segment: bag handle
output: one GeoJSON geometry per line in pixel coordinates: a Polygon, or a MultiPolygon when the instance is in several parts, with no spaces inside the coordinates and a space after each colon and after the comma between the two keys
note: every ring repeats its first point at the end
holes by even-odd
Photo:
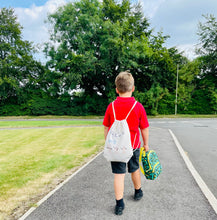
{"type": "MultiPolygon", "coordinates": [[[[134,105],[132,107],[126,117],[125,119],[126,121],[128,117],[131,112],[137,103],[137,101],[135,101],[134,105]]],[[[116,121],[116,116],[114,106],[114,100],[112,103],[112,106],[114,118],[116,121]]]]}
{"type": "Polygon", "coordinates": [[[114,106],[114,100],[112,103],[113,113],[115,121],[116,119],[116,118],[114,106]]]}
{"type": "Polygon", "coordinates": [[[137,102],[136,100],[135,102],[128,114],[125,119],[127,120],[128,117],[131,112],[135,106],[137,102]]]}
{"type": "Polygon", "coordinates": [[[144,176],[144,174],[145,174],[142,163],[142,156],[144,153],[144,157],[146,153],[143,146],[142,148],[141,146],[140,150],[140,154],[139,159],[140,169],[144,176]]]}

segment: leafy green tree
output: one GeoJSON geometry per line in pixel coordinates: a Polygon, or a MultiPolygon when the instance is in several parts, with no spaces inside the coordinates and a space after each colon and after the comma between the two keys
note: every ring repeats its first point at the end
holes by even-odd
{"type": "MultiPolygon", "coordinates": [[[[169,94],[168,89],[164,88],[163,88],[158,84],[154,85],[154,83],[151,88],[146,92],[137,92],[136,90],[135,95],[136,99],[143,104],[148,114],[155,115],[157,115],[159,112],[159,104],[162,100],[164,96],[168,96],[169,94]]],[[[167,107],[166,105],[165,107],[167,107]]]]}
{"type": "Polygon", "coordinates": [[[210,80],[216,87],[217,83],[217,64],[216,66],[217,60],[217,23],[216,18],[212,15],[206,15],[202,16],[207,20],[203,23],[199,22],[198,30],[199,29],[197,34],[198,34],[200,42],[200,47],[197,52],[200,56],[201,54],[201,59],[202,67],[201,78],[205,78],[209,81],[210,80]]]}
{"type": "Polygon", "coordinates": [[[194,59],[196,60],[190,62],[190,61],[184,65],[180,66],[181,68],[177,71],[179,71],[179,75],[178,94],[178,112],[181,113],[191,113],[193,112],[189,112],[189,106],[190,106],[192,102],[192,98],[194,93],[197,88],[198,81],[198,77],[200,73],[199,64],[200,64],[198,59],[194,59]]]}
{"type": "MultiPolygon", "coordinates": [[[[34,49],[31,43],[22,40],[21,32],[22,28],[18,22],[13,9],[1,8],[0,11],[0,107],[6,109],[1,111],[2,114],[6,114],[10,112],[12,108],[17,109],[16,105],[22,106],[26,101],[31,94],[40,89],[39,83],[44,72],[44,70],[40,63],[36,62],[33,58],[34,49]],[[10,108],[6,106],[4,105],[10,105],[10,108]],[[15,107],[11,106],[15,105],[15,107]]],[[[22,113],[21,109],[18,113],[22,113]]]]}
{"type": "MultiPolygon", "coordinates": [[[[136,87],[139,92],[147,92],[153,85],[158,85],[162,88],[170,91],[174,91],[176,68],[168,50],[163,45],[167,38],[160,33],[156,36],[153,35],[149,22],[144,16],[140,5],[131,5],[129,0],[125,0],[118,2],[111,0],[104,0],[103,2],[96,0],[81,0],[66,5],[58,9],[57,12],[49,16],[49,22],[53,25],[54,29],[51,38],[52,43],[46,45],[45,53],[50,59],[46,65],[54,71],[54,78],[58,78],[57,88],[56,92],[60,94],[71,94],[73,102],[86,107],[83,112],[90,113],[103,113],[108,102],[115,97],[114,80],[117,74],[121,71],[129,69],[136,78],[136,87]],[[80,88],[81,92],[78,97],[76,93],[80,88]]],[[[83,110],[79,109],[82,115],[83,110]]]]}
{"type": "MultiPolygon", "coordinates": [[[[201,71],[199,75],[200,81],[197,88],[203,91],[206,89],[206,94],[207,102],[208,102],[211,109],[211,112],[216,112],[217,105],[216,102],[217,80],[217,23],[216,18],[212,15],[204,15],[203,17],[206,19],[204,23],[200,22],[199,21],[198,30],[198,34],[200,42],[200,46],[197,51],[200,56],[199,58],[200,62],[200,67],[201,71]]],[[[206,103],[204,103],[205,107],[206,103]]]]}

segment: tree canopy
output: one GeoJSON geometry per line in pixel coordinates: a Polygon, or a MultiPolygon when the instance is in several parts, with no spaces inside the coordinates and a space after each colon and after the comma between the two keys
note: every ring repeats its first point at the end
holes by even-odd
{"type": "Polygon", "coordinates": [[[43,67],[39,63],[33,59],[34,48],[30,42],[22,40],[22,36],[21,34],[22,28],[18,22],[13,9],[2,8],[0,11],[0,105],[4,107],[2,111],[6,114],[10,114],[10,111],[14,112],[16,105],[20,105],[29,99],[31,94],[35,93],[40,90],[39,85],[40,78],[43,71],[43,67]]]}
{"type": "Polygon", "coordinates": [[[130,70],[135,79],[136,92],[134,94],[135,98],[143,104],[148,114],[174,114],[177,68],[179,75],[178,98],[178,113],[215,113],[217,109],[217,91],[216,87],[217,79],[217,22],[213,15],[204,16],[206,20],[204,23],[200,22],[198,26],[198,33],[200,44],[197,58],[191,62],[175,48],[165,48],[165,43],[169,36],[165,36],[163,32],[155,33],[149,21],[144,15],[140,4],[133,4],[128,0],[119,1],[111,0],[81,0],[69,3],[61,7],[54,13],[48,16],[48,21],[52,26],[50,41],[45,46],[44,51],[49,61],[44,66],[33,58],[34,50],[33,44],[22,39],[22,28],[18,22],[13,9],[1,8],[0,13],[0,115],[12,115],[31,114],[35,115],[50,114],[62,115],[66,114],[75,115],[83,115],[92,114],[103,115],[108,104],[116,97],[114,81],[118,73],[125,70],[130,70]]]}
{"type": "Polygon", "coordinates": [[[132,6],[128,0],[117,3],[112,0],[105,0],[102,2],[95,0],[84,0],[76,2],[70,3],[58,9],[57,12],[49,16],[49,21],[53,24],[54,30],[51,36],[52,44],[47,44],[46,53],[50,58],[48,66],[56,71],[59,75],[59,87],[62,93],[72,93],[75,101],[79,99],[81,101],[80,105],[85,106],[91,100],[88,106],[88,111],[95,113],[102,113],[109,101],[115,97],[114,80],[119,71],[130,70],[136,79],[136,87],[139,92],[145,92],[154,86],[165,88],[172,92],[174,88],[176,66],[171,57],[169,52],[163,45],[167,37],[160,33],[154,36],[147,18],[143,16],[142,9],[139,4],[132,6]],[[77,95],[77,89],[80,89],[79,98],[77,95]],[[95,105],[99,106],[96,111],[95,105]]]}
{"type": "Polygon", "coordinates": [[[202,15],[205,19],[205,23],[199,22],[198,29],[198,34],[200,42],[200,46],[198,50],[197,51],[200,56],[199,58],[200,72],[199,77],[200,81],[198,87],[206,94],[208,102],[207,103],[211,110],[215,112],[216,114],[217,108],[217,21],[213,14],[209,14],[211,15],[202,15]]]}

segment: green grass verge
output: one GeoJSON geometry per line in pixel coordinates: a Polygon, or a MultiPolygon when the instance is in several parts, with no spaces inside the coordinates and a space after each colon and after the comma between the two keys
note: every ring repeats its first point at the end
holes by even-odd
{"type": "MultiPolygon", "coordinates": [[[[80,123],[87,123],[85,122],[81,122],[84,118],[85,119],[88,121],[88,119],[96,119],[101,120],[105,117],[103,116],[58,116],[47,115],[43,116],[4,116],[0,116],[0,123],[1,121],[10,120],[19,120],[23,121],[28,120],[47,120],[45,119],[55,120],[55,119],[64,121],[64,119],[74,121],[72,120],[76,120],[79,122],[62,122],[65,123],[80,123]],[[80,119],[80,122],[79,121],[80,119]]],[[[217,118],[217,114],[203,115],[183,114],[178,114],[176,115],[158,115],[154,116],[148,115],[148,118],[217,118]]],[[[92,123],[94,123],[93,121],[92,123]]]]}
{"type": "Polygon", "coordinates": [[[0,128],[11,128],[18,127],[16,128],[40,127],[65,126],[85,126],[98,125],[102,125],[102,121],[98,121],[94,120],[93,121],[85,120],[65,120],[67,121],[61,120],[50,120],[52,121],[46,120],[32,120],[25,120],[13,121],[3,120],[1,121],[0,122],[0,128]]]}
{"type": "MultiPolygon", "coordinates": [[[[35,127],[52,127],[59,126],[85,126],[98,125],[102,125],[102,121],[103,117],[101,116],[84,116],[80,117],[70,116],[47,116],[31,117],[28,116],[24,117],[0,117],[0,128],[14,128],[18,127],[22,128],[35,127]],[[91,119],[95,119],[96,120],[91,120],[91,119]],[[85,119],[87,120],[82,120],[85,119]]],[[[166,115],[148,116],[149,119],[166,118],[175,118],[173,119],[180,118],[217,118],[217,115],[189,115],[181,114],[183,115],[177,114],[179,115],[166,115]]]]}
{"type": "Polygon", "coordinates": [[[78,119],[76,120],[81,119],[102,119],[105,117],[103,116],[96,116],[92,115],[86,116],[66,116],[68,115],[63,116],[51,115],[35,116],[30,116],[26,115],[28,116],[0,116],[0,120],[11,120],[15,119],[15,120],[19,119],[23,120],[22,119],[51,119],[78,119]]]}
{"type": "Polygon", "coordinates": [[[93,121],[85,120],[48,120],[34,120],[36,121],[28,120],[23,120],[13,121],[3,120],[1,121],[0,122],[0,127],[4,128],[23,127],[43,127],[62,126],[85,126],[98,125],[102,125],[102,121],[98,121],[94,120],[93,121]]]}
{"type": "Polygon", "coordinates": [[[83,164],[87,158],[102,149],[103,141],[103,127],[77,127],[75,128],[59,128],[33,129],[1,130],[0,135],[0,214],[0,219],[3,219],[10,215],[14,209],[29,199],[43,192],[44,187],[52,183],[55,178],[61,178],[62,175],[68,171],[83,164]]]}

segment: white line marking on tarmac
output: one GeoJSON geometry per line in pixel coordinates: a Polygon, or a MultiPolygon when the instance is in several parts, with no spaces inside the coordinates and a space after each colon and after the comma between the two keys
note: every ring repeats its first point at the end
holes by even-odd
{"type": "Polygon", "coordinates": [[[87,166],[101,154],[104,152],[102,151],[93,158],[87,163],[75,172],[70,176],[63,182],[59,184],[56,188],[49,193],[42,199],[36,204],[36,207],[33,207],[28,210],[20,219],[19,217],[19,220],[23,220],[25,219],[38,207],[50,197],[58,190],[64,185],[78,173],[81,171],[87,166]]]}
{"type": "Polygon", "coordinates": [[[187,166],[187,167],[191,173],[197,183],[202,191],[204,195],[205,195],[213,209],[217,215],[217,200],[208,187],[199,174],[194,167],[190,160],[185,153],[181,145],[178,141],[176,137],[170,129],[169,130],[169,131],[180,153],[187,166]]]}

